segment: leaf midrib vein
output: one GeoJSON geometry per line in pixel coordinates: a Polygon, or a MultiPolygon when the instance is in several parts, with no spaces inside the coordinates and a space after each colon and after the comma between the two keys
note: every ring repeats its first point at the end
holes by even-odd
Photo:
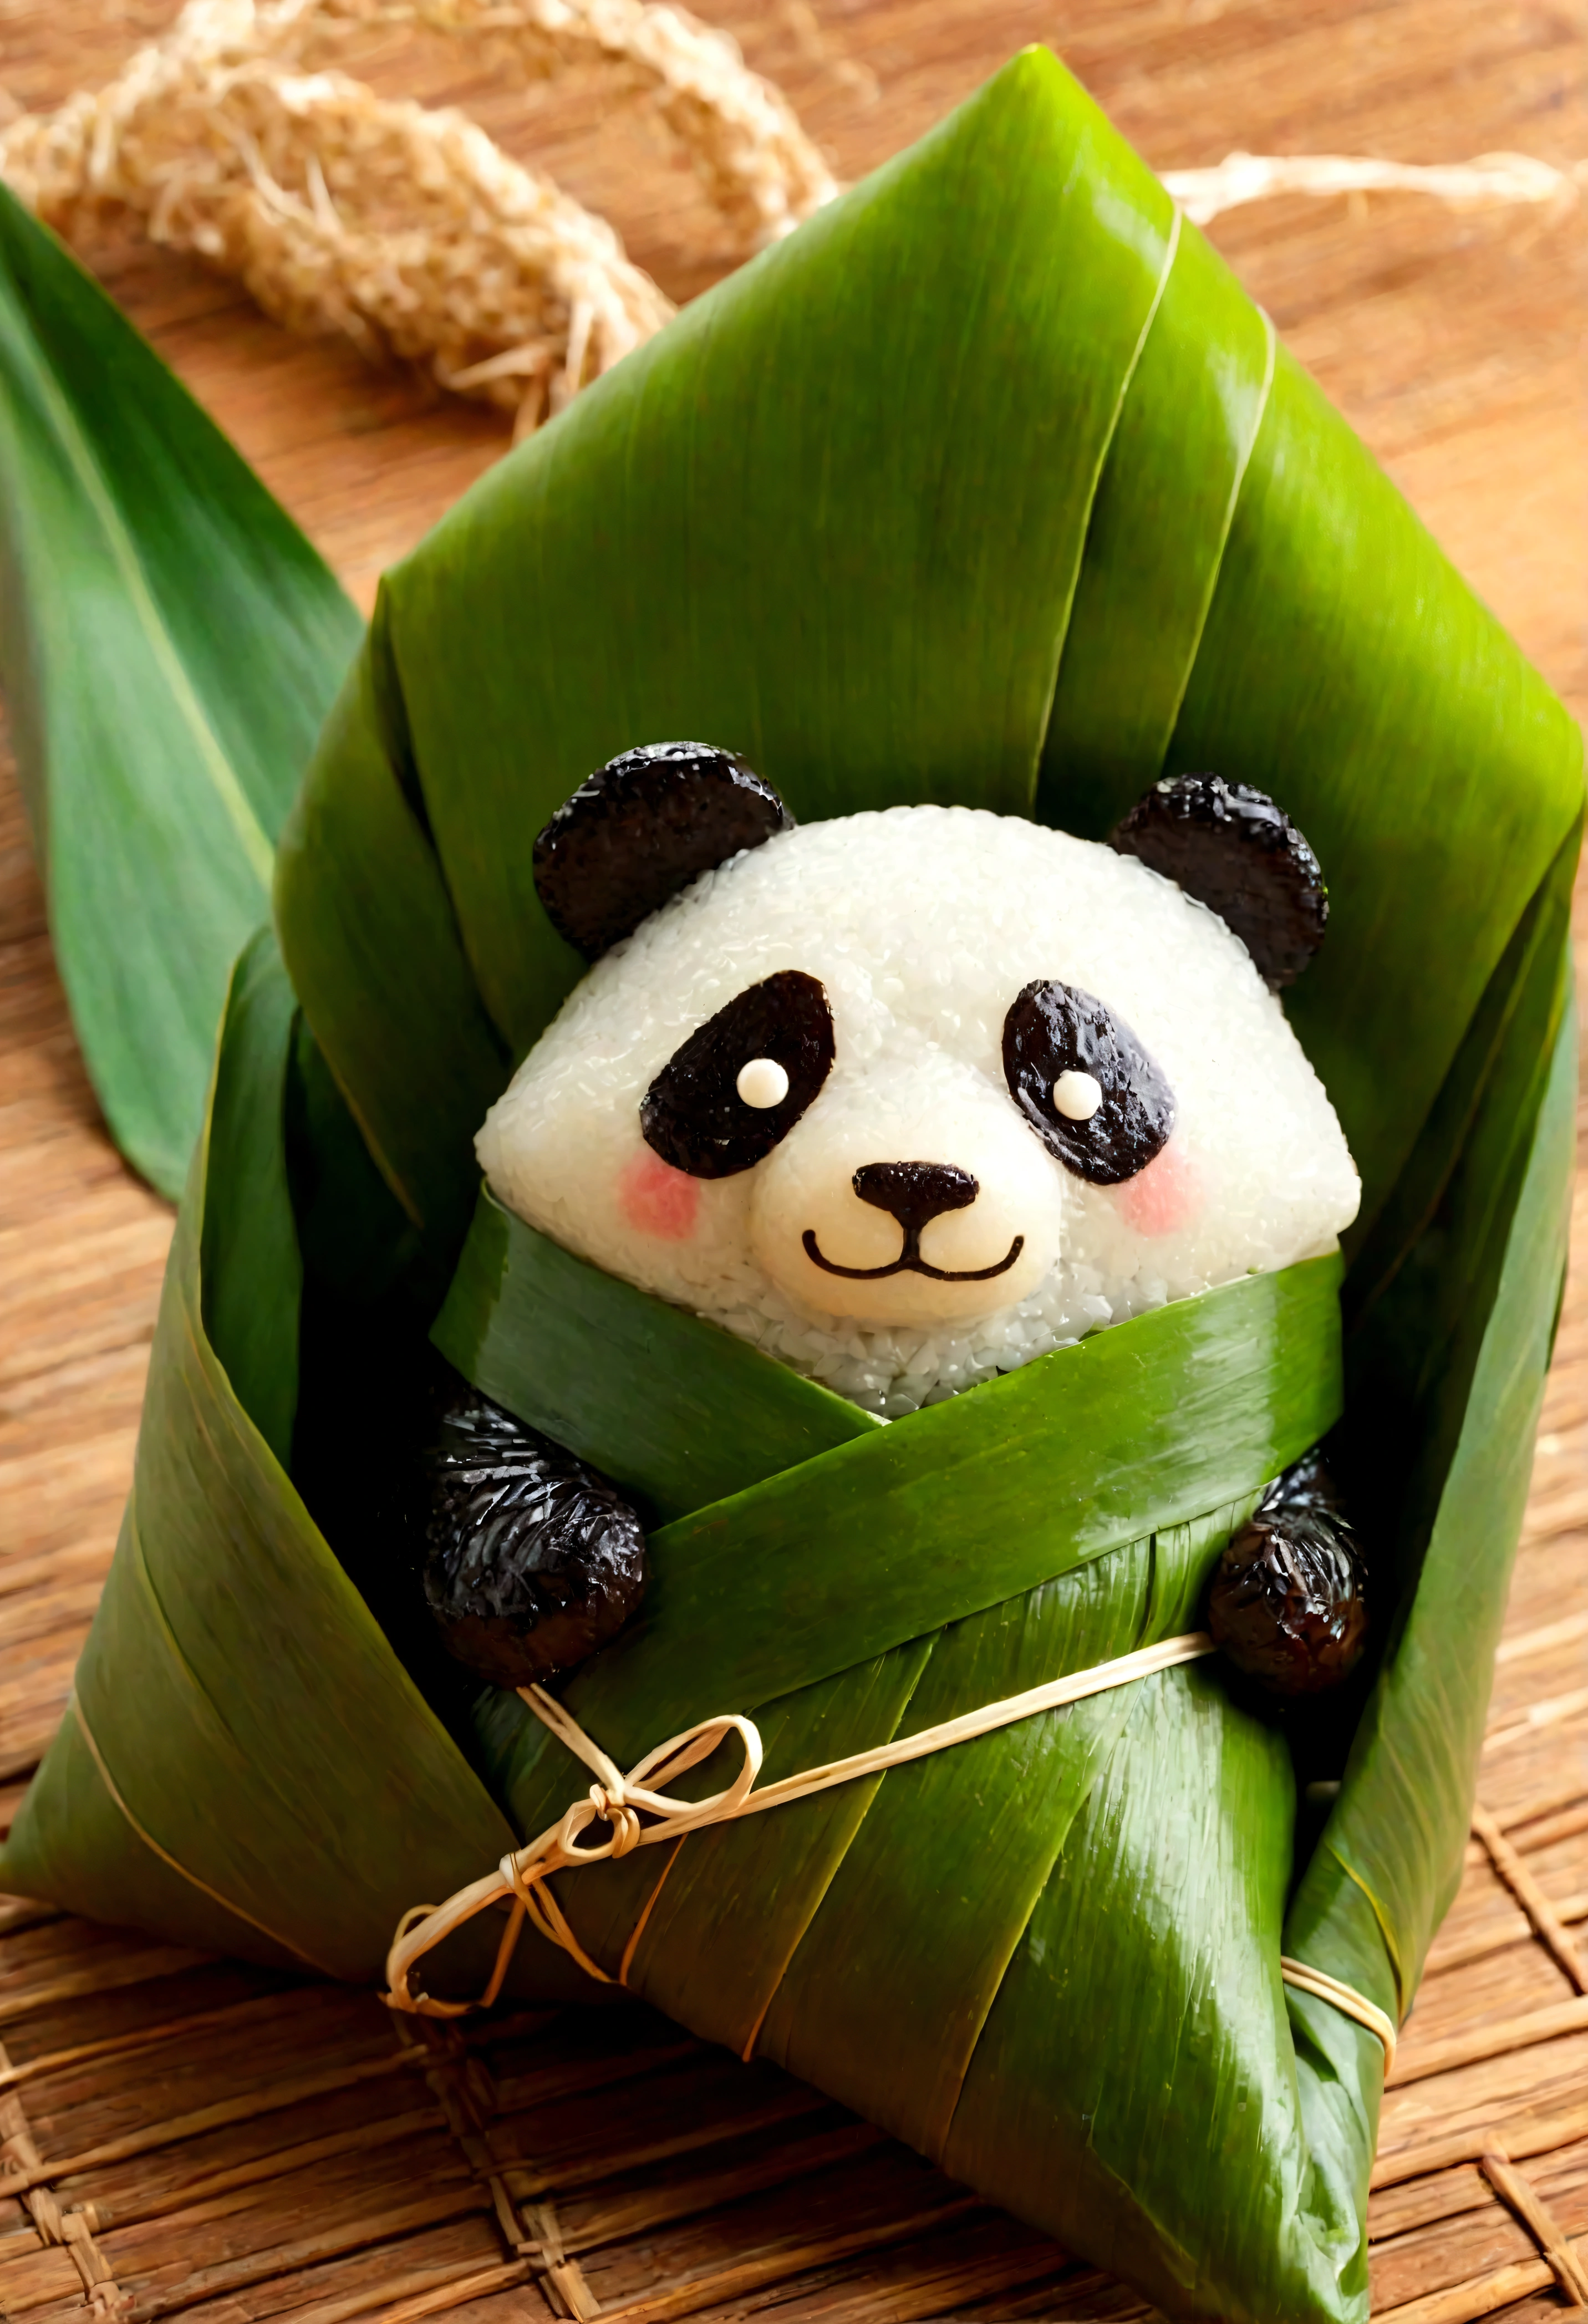
{"type": "Polygon", "coordinates": [[[30,327],[38,359],[37,373],[41,389],[70,466],[103,529],[112,556],[148,641],[156,663],[197,745],[199,759],[235,829],[247,861],[265,893],[271,887],[274,858],[272,844],[249,803],[235,769],[205,712],[176,645],[162,618],[124,517],[103,476],[74,410],[30,327]]]}

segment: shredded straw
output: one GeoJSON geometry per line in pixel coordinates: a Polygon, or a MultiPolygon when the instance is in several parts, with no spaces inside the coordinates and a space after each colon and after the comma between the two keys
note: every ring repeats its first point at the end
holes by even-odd
{"type": "Polygon", "coordinates": [[[734,43],[677,7],[635,0],[421,0],[406,6],[365,0],[190,0],[168,36],[139,51],[113,82],[47,115],[22,116],[0,134],[0,175],[68,239],[80,239],[104,218],[132,211],[154,242],[201,257],[241,280],[268,314],[301,333],[345,333],[367,353],[425,363],[443,386],[510,408],[529,429],[660,327],[674,309],[608,226],[540,174],[515,163],[463,115],[383,99],[327,61],[347,32],[396,22],[483,41],[540,76],[593,61],[648,97],[687,153],[742,255],[785,234],[837,190],[835,180],[780,92],[746,68],[734,43]]]}

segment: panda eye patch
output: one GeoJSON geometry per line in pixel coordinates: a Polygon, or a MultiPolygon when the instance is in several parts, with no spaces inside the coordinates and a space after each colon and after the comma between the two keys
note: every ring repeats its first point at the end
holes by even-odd
{"type": "Polygon", "coordinates": [[[1002,1038],[1004,1071],[1012,1099],[1055,1157],[1074,1174],[1094,1185],[1118,1185],[1134,1176],[1157,1157],[1169,1139],[1177,1115],[1173,1092],[1161,1069],[1126,1024],[1093,996],[1052,980],[1027,985],[1006,1013],[1002,1038]]]}
{"type": "Polygon", "coordinates": [[[814,1101],[830,1072],[835,1054],[833,1020],[824,987],[803,971],[784,971],[744,990],[687,1038],[653,1081],[640,1107],[642,1133],[651,1149],[671,1167],[697,1178],[716,1179],[752,1168],[777,1146],[814,1101]]]}

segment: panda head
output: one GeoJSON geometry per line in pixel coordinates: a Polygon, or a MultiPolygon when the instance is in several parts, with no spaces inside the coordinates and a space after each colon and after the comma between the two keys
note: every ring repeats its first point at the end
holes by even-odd
{"type": "Polygon", "coordinates": [[[1199,776],[1159,787],[1104,845],[983,810],[905,807],[795,828],[774,793],[737,760],[697,745],[629,752],[577,791],[537,843],[537,884],[550,918],[595,963],[486,1119],[477,1151],[494,1193],[529,1223],[606,1270],[747,1335],[771,1353],[881,1413],[904,1413],[1149,1306],[1325,1250],[1355,1214],[1361,1189],[1334,1113],[1269,987],[1295,974],[1322,935],[1323,886],[1306,844],[1266,798],[1199,776]]]}

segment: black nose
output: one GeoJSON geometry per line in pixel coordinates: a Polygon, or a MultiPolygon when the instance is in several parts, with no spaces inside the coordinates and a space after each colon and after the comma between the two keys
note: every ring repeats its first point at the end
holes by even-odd
{"type": "Polygon", "coordinates": [[[911,1161],[868,1164],[855,1170],[852,1183],[860,1200],[891,1213],[909,1235],[918,1237],[928,1222],[943,1213],[969,1207],[977,1198],[980,1185],[972,1174],[954,1165],[911,1161]]]}

